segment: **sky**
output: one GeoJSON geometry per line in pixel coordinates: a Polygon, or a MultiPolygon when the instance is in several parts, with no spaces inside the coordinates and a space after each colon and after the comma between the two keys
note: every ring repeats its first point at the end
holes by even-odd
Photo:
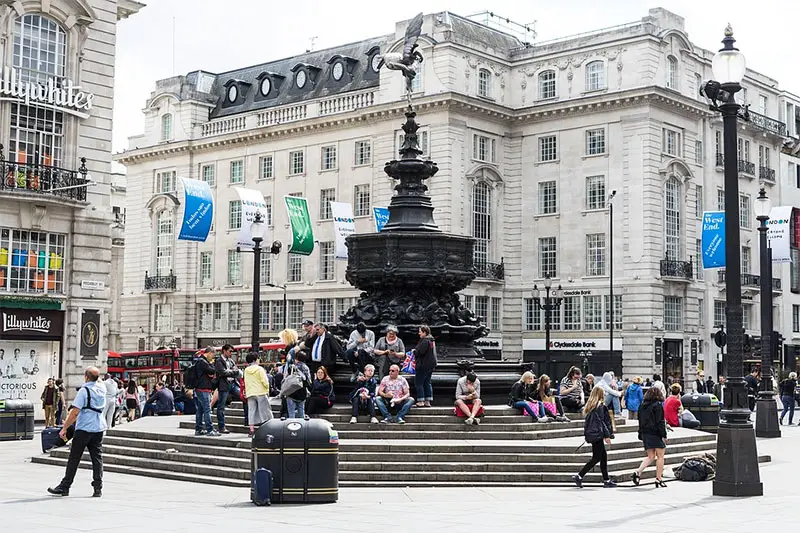
{"type": "Polygon", "coordinates": [[[643,1],[639,0],[406,0],[402,2],[341,0],[294,0],[290,2],[270,0],[139,0],[149,4],[136,14],[118,24],[113,147],[115,153],[127,149],[127,137],[142,133],[144,121],[142,110],[157,80],[199,69],[217,73],[301,54],[311,47],[321,49],[393,33],[397,22],[411,18],[420,11],[431,13],[446,10],[465,16],[488,11],[522,24],[535,21],[536,42],[552,39],[640,20],[652,7],[662,7],[685,18],[687,34],[694,44],[709,50],[719,49],[725,26],[729,21],[734,29],[738,46],[746,58],[748,67],[777,80],[782,89],[800,94],[800,69],[796,65],[797,16],[800,12],[797,0],[724,1],[680,0],[643,1]]]}

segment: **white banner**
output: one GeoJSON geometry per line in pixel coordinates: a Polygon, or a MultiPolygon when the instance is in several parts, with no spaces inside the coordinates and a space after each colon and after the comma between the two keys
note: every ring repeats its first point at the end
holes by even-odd
{"type": "MultiPolygon", "coordinates": [[[[255,213],[260,211],[266,228],[268,222],[266,219],[266,204],[262,192],[255,190],[236,187],[236,190],[239,195],[242,204],[241,211],[241,225],[238,237],[237,245],[241,248],[252,248],[254,245],[251,235],[251,226],[255,217],[255,213]]],[[[267,241],[266,230],[264,240],[267,241]]]]}
{"type": "Polygon", "coordinates": [[[767,236],[772,253],[772,261],[775,263],[791,262],[790,251],[790,236],[791,218],[793,206],[778,206],[773,207],[769,215],[767,236]]]}
{"type": "MultiPolygon", "coordinates": [[[[49,377],[57,378],[59,369],[58,342],[54,341],[32,341],[7,339],[0,341],[0,399],[12,399],[29,400],[33,403],[35,420],[44,420],[44,413],[42,407],[41,396],[49,377]]],[[[68,396],[74,397],[74,393],[68,396]]]]}
{"type": "Polygon", "coordinates": [[[355,233],[355,229],[352,204],[341,202],[330,202],[334,224],[335,236],[335,259],[348,259],[347,247],[345,243],[346,237],[355,233]]]}

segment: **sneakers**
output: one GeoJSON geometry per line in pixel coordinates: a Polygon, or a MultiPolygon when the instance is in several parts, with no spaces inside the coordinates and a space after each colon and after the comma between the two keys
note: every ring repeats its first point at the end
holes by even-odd
{"type": "Polygon", "coordinates": [[[212,430],[205,433],[205,436],[213,437],[217,437],[221,436],[221,433],[215,430],[212,430]]]}
{"type": "Polygon", "coordinates": [[[378,419],[376,417],[372,417],[370,420],[371,425],[372,424],[376,424],[379,423],[378,419]]]}
{"type": "Polygon", "coordinates": [[[48,488],[47,490],[50,494],[58,496],[68,496],[69,494],[69,488],[65,488],[60,485],[57,485],[59,486],[48,488]]]}
{"type": "Polygon", "coordinates": [[[582,477],[579,475],[577,474],[572,476],[572,479],[578,488],[582,488],[582,477]]]}
{"type": "Polygon", "coordinates": [[[561,415],[560,415],[556,417],[556,421],[561,422],[570,422],[570,419],[565,416],[561,415]]]}
{"type": "Polygon", "coordinates": [[[351,417],[350,421],[348,422],[351,424],[356,424],[357,422],[357,417],[351,417]]]}
{"type": "Polygon", "coordinates": [[[464,422],[464,423],[468,425],[472,425],[474,421],[474,419],[472,418],[466,418],[464,422]]]}
{"type": "Polygon", "coordinates": [[[195,430],[194,435],[197,436],[201,436],[205,435],[205,432],[201,430],[195,430]]]}
{"type": "Polygon", "coordinates": [[[393,422],[393,420],[391,417],[387,417],[380,421],[381,424],[389,424],[393,422]]]}
{"type": "Polygon", "coordinates": [[[617,487],[617,483],[612,479],[609,478],[608,480],[604,480],[603,484],[604,488],[613,488],[617,487]]]}
{"type": "Polygon", "coordinates": [[[224,429],[220,429],[219,432],[221,434],[230,434],[230,430],[226,429],[228,428],[222,428],[224,429]]]}
{"type": "Polygon", "coordinates": [[[400,424],[404,424],[406,423],[404,419],[400,417],[399,416],[396,420],[397,423],[400,424]]]}
{"type": "Polygon", "coordinates": [[[481,419],[479,418],[474,418],[473,421],[474,419],[474,424],[476,425],[480,425],[481,421],[481,419]]]}
{"type": "Polygon", "coordinates": [[[539,417],[537,420],[537,422],[542,423],[546,423],[550,421],[550,419],[546,417],[539,417]]]}
{"type": "Polygon", "coordinates": [[[97,498],[102,497],[102,489],[100,488],[95,487],[93,492],[92,497],[93,497],[97,498]]]}

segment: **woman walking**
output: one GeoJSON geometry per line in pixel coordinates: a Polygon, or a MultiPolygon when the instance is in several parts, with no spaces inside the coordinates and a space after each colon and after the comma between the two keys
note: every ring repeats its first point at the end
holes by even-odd
{"type": "Polygon", "coordinates": [[[794,397],[797,384],[797,372],[790,372],[787,379],[780,382],[780,397],[783,408],[780,418],[780,424],[783,425],[784,418],[788,409],[789,415],[789,425],[792,425],[795,408],[795,401],[794,397]]]}
{"type": "Polygon", "coordinates": [[[257,354],[251,352],[246,355],[247,366],[244,372],[244,386],[243,390],[245,395],[243,402],[247,404],[247,413],[246,420],[249,425],[249,436],[253,437],[256,427],[261,425],[273,417],[269,400],[269,381],[265,369],[259,364],[257,354]]]}
{"type": "Polygon", "coordinates": [[[642,440],[647,456],[642,462],[637,470],[633,473],[631,478],[634,485],[639,486],[642,473],[655,459],[657,462],[655,487],[667,487],[662,479],[664,464],[664,457],[667,440],[666,425],[663,406],[664,396],[660,388],[656,387],[651,387],[644,396],[644,401],[639,410],[639,440],[642,440]]]}
{"type": "Polygon", "coordinates": [[[125,396],[124,396],[128,422],[133,422],[136,418],[139,406],[139,395],[137,385],[134,379],[130,379],[127,386],[125,396]]]}
{"type": "Polygon", "coordinates": [[[421,339],[414,350],[416,362],[415,373],[415,384],[417,395],[416,407],[430,407],[433,400],[433,393],[431,380],[433,371],[437,364],[434,340],[431,334],[431,330],[427,325],[419,326],[418,334],[421,339]]]}
{"type": "Polygon", "coordinates": [[[643,400],[644,394],[641,386],[642,382],[641,376],[636,376],[631,384],[626,389],[624,397],[625,402],[628,413],[628,420],[634,420],[638,418],[638,411],[643,400]]]}
{"type": "Polygon", "coordinates": [[[592,457],[584,466],[579,473],[571,477],[578,487],[582,489],[583,478],[593,467],[599,463],[603,480],[603,487],[612,488],[617,486],[616,482],[610,479],[607,466],[607,452],[604,444],[609,444],[613,435],[612,423],[607,409],[604,404],[605,394],[602,388],[595,386],[583,411],[585,415],[584,435],[587,443],[592,444],[592,457]]]}

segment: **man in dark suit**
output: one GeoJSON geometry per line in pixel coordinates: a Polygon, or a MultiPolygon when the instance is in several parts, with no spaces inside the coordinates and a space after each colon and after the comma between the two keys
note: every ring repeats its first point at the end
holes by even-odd
{"type": "Polygon", "coordinates": [[[225,424],[225,411],[228,397],[235,388],[236,379],[239,377],[239,370],[232,358],[234,347],[228,343],[221,347],[221,356],[216,359],[214,366],[218,383],[217,418],[219,433],[224,434],[230,433],[225,424]]]}
{"type": "Polygon", "coordinates": [[[337,364],[337,358],[342,356],[343,352],[342,346],[334,336],[329,333],[326,325],[319,322],[316,326],[316,336],[311,344],[309,348],[310,356],[308,360],[308,365],[313,377],[317,369],[321,366],[325,366],[330,376],[335,372],[337,364]]]}

